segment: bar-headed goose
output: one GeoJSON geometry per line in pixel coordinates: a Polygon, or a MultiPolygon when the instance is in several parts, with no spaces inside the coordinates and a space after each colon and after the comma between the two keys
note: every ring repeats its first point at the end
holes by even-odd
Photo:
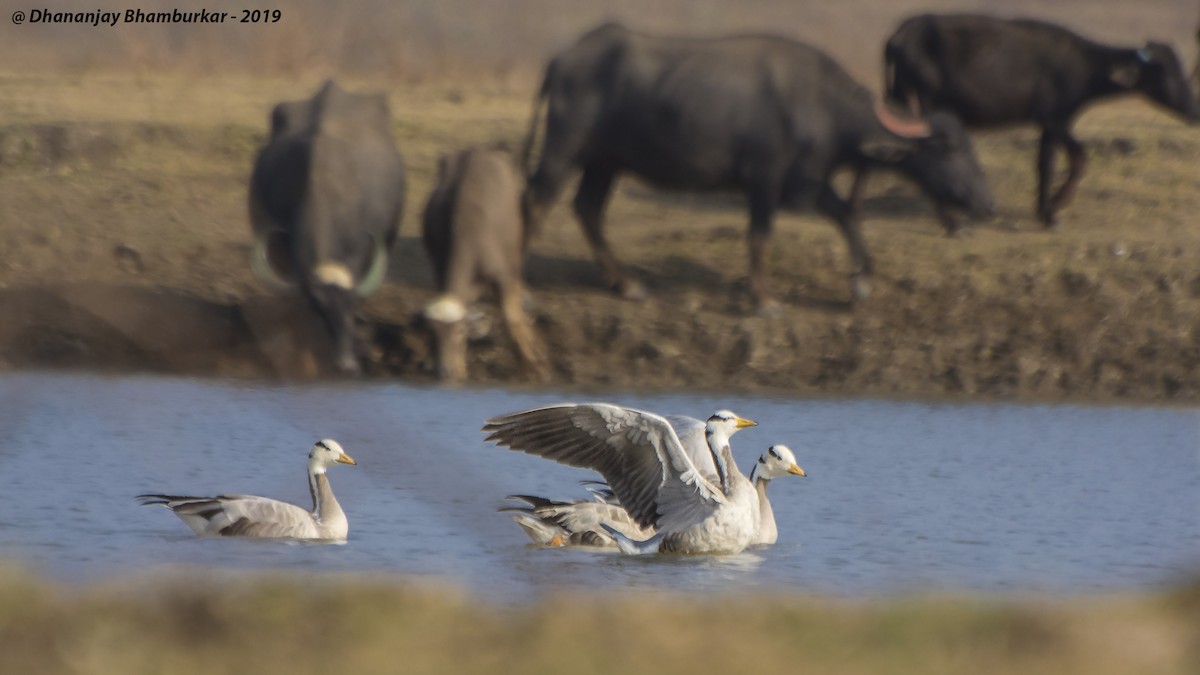
{"type": "Polygon", "coordinates": [[[145,505],[161,505],[170,509],[198,535],[210,535],[323,540],[344,540],[348,532],[348,522],[331,489],[326,472],[327,468],[338,463],[356,465],[354,461],[335,440],[325,439],[316,443],[308,455],[308,478],[314,506],[311,512],[292,504],[263,497],[247,495],[221,495],[214,497],[177,496],[161,494],[144,494],[137,497],[145,505]]]}
{"type": "Polygon", "coordinates": [[[755,540],[760,518],[757,491],[734,463],[728,440],[736,431],[756,424],[725,410],[717,411],[706,422],[684,417],[667,418],[656,414],[602,403],[551,405],[488,419],[483,428],[489,442],[577,467],[594,469],[603,476],[634,523],[643,528],[654,527],[657,533],[640,542],[603,521],[599,525],[615,539],[622,552],[634,554],[663,553],[738,553],[755,540]]]}
{"type": "MultiPolygon", "coordinates": [[[[587,486],[594,498],[590,500],[556,501],[530,495],[511,495],[507,498],[526,502],[523,506],[504,507],[501,511],[511,513],[514,521],[522,528],[533,543],[545,546],[583,546],[607,548],[617,548],[617,541],[602,527],[602,523],[622,532],[626,537],[637,540],[647,539],[656,533],[654,528],[644,528],[638,525],[614,497],[607,485],[591,483],[587,486]]],[[[750,481],[757,491],[759,499],[760,523],[753,545],[768,545],[777,542],[778,533],[772,508],[767,496],[767,486],[772,479],[790,475],[807,476],[806,472],[797,465],[794,455],[786,445],[772,445],[758,460],[750,474],[750,481]]]]}
{"type": "Polygon", "coordinates": [[[750,481],[754,486],[759,499],[760,511],[760,524],[758,533],[753,544],[758,545],[768,545],[776,543],[778,535],[774,513],[767,494],[768,487],[771,480],[789,475],[806,477],[807,473],[798,465],[793,452],[785,445],[777,444],[770,447],[759,459],[751,471],[750,481]]]}
{"type": "Polygon", "coordinates": [[[578,546],[617,548],[616,540],[601,525],[606,524],[620,531],[631,540],[646,540],[656,533],[655,528],[639,526],[619,502],[596,499],[592,500],[558,501],[527,495],[509,495],[507,499],[524,501],[526,505],[506,507],[499,510],[511,513],[513,520],[519,525],[534,544],[553,547],[578,546]]]}

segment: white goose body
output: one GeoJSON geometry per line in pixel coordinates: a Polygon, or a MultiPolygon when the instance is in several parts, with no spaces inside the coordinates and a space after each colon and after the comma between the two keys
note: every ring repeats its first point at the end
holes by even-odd
{"type": "MultiPolygon", "coordinates": [[[[706,519],[681,531],[664,533],[658,546],[658,551],[662,553],[738,553],[753,543],[761,520],[757,493],[745,476],[735,469],[730,481],[730,488],[726,495],[728,503],[716,510],[706,519]]],[[[618,546],[624,550],[622,543],[618,537],[618,546]]]]}
{"type": "Polygon", "coordinates": [[[144,494],[137,497],[145,505],[161,505],[170,509],[199,536],[240,536],[262,538],[284,538],[314,540],[344,540],[348,533],[348,521],[330,486],[326,469],[336,463],[357,464],[336,441],[326,439],[315,444],[309,454],[308,477],[313,503],[312,512],[286,502],[259,496],[229,494],[212,497],[198,497],[157,494],[144,494]]]}
{"type": "MultiPolygon", "coordinates": [[[[601,523],[607,524],[631,539],[644,540],[656,534],[655,529],[639,527],[605,486],[590,488],[595,499],[561,502],[525,495],[511,495],[509,499],[518,499],[526,502],[527,506],[505,508],[526,533],[533,543],[546,546],[581,546],[617,548],[617,541],[601,527],[601,523]]],[[[750,545],[769,545],[777,542],[778,534],[772,507],[767,496],[767,487],[772,479],[789,475],[806,476],[804,470],[798,466],[791,450],[786,445],[773,445],[761,456],[752,470],[749,479],[758,499],[759,527],[750,545]]]]}
{"type": "Polygon", "coordinates": [[[667,418],[651,413],[602,403],[554,405],[496,417],[486,422],[487,441],[573,466],[593,469],[602,474],[633,523],[643,528],[655,527],[656,533],[640,542],[603,520],[600,525],[625,553],[738,553],[752,542],[758,530],[760,514],[757,492],[733,461],[728,438],[754,422],[720,410],[705,423],[686,417],[667,418]]]}

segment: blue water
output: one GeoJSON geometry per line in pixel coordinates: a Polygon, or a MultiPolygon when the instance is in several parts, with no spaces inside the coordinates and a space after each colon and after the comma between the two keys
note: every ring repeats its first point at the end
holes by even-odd
{"type": "Polygon", "coordinates": [[[770,488],[781,535],[776,546],[728,557],[631,559],[609,554],[531,548],[518,527],[496,510],[507,493],[529,493],[555,497],[586,497],[577,482],[594,474],[484,444],[478,428],[488,416],[579,396],[488,390],[454,390],[382,384],[268,385],[177,379],[30,373],[0,375],[0,555],[68,583],[187,567],[386,573],[460,584],[491,600],[519,600],[559,589],[654,588],[687,592],[754,589],[857,597],[925,592],[955,592],[1084,594],[1157,588],[1200,572],[1200,411],[1189,409],[930,403],[841,400],[787,400],[745,397],[610,395],[605,400],[660,412],[704,416],[726,407],[761,424],[734,437],[735,454],[744,470],[773,442],[789,444],[810,477],[777,479],[770,488]],[[345,545],[320,545],[197,537],[166,509],[139,507],[132,496],[144,492],[261,494],[309,506],[304,467],[308,448],[319,437],[337,438],[360,465],[331,468],[330,481],[351,522],[345,545]]]}

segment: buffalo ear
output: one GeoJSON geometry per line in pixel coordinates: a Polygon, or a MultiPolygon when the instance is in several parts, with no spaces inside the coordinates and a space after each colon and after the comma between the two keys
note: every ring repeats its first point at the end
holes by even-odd
{"type": "Polygon", "coordinates": [[[878,138],[871,138],[863,140],[860,145],[860,151],[864,156],[881,163],[892,164],[899,162],[912,153],[916,142],[912,140],[890,135],[886,135],[878,138]]]}

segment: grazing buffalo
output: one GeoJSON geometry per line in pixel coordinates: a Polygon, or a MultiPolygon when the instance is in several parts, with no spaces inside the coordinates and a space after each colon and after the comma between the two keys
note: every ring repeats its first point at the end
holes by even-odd
{"type": "Polygon", "coordinates": [[[927,120],[901,120],[891,114],[824,52],[783,37],[757,35],[709,39],[651,38],[610,22],[588,33],[550,61],[537,99],[526,147],[526,159],[536,137],[542,100],[547,102],[544,145],[540,162],[529,180],[524,203],[532,228],[538,225],[575,166],[583,172],[573,206],[607,282],[624,296],[639,297],[642,288],[623,273],[602,233],[603,212],[615,178],[628,171],[660,187],[692,190],[737,189],[746,194],[750,213],[749,246],[750,286],[761,310],[773,309],[763,280],[762,257],[777,207],[812,204],[837,222],[849,246],[856,295],[863,297],[872,268],[855,215],[829,182],[837,167],[887,166],[908,175],[938,201],[989,213],[993,203],[963,127],[949,115],[930,116],[927,120]]]}
{"type": "Polygon", "coordinates": [[[255,239],[252,260],[255,273],[272,286],[297,286],[326,325],[334,346],[336,367],[345,374],[359,371],[354,334],[354,321],[359,299],[378,289],[386,274],[388,256],[401,222],[405,185],[404,164],[391,135],[389,110],[384,95],[347,93],[330,80],[310,99],[277,104],[272,114],[270,138],[259,154],[252,174],[249,203],[255,239]]]}
{"type": "Polygon", "coordinates": [[[1200,27],[1198,27],[1196,33],[1196,40],[1198,49],[1195,62],[1190,79],[1191,84],[1197,96],[1200,97],[1200,27]]]}
{"type": "Polygon", "coordinates": [[[433,327],[438,340],[439,372],[444,379],[460,380],[466,377],[466,309],[476,298],[483,285],[490,284],[498,290],[504,320],[522,358],[538,379],[546,378],[545,360],[524,307],[525,286],[521,277],[525,250],[525,231],[521,205],[521,180],[510,154],[498,149],[474,148],[440,158],[436,185],[426,204],[423,220],[423,242],[433,267],[436,285],[441,294],[426,310],[425,315],[433,327]]]}
{"type": "Polygon", "coordinates": [[[1055,224],[1057,212],[1071,200],[1086,164],[1084,147],[1070,132],[1074,120],[1086,103],[1134,91],[1194,122],[1200,117],[1200,112],[1176,52],[1166,44],[1150,42],[1139,48],[1118,48],[1092,42],[1064,28],[1041,21],[966,15],[922,15],[906,20],[885,45],[888,96],[919,111],[953,111],[967,126],[983,128],[1031,122],[1043,128],[1038,156],[1037,216],[1049,227],[1055,224]],[[1055,150],[1064,146],[1070,162],[1067,179],[1052,197],[1051,193],[1055,150]]]}

